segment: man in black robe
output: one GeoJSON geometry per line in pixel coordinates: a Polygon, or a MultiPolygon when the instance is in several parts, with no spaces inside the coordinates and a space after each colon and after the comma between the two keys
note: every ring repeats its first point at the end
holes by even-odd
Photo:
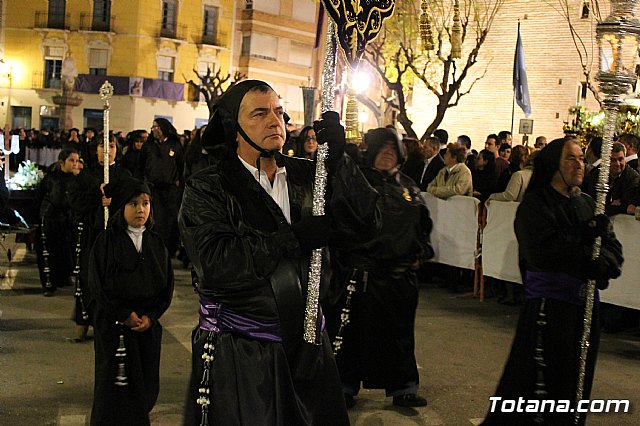
{"type": "Polygon", "coordinates": [[[329,181],[327,209],[333,222],[330,227],[327,216],[311,216],[313,183],[315,166],[312,161],[283,156],[280,152],[285,140],[285,114],[278,96],[265,82],[246,80],[231,88],[219,102],[201,141],[211,157],[211,166],[193,175],[187,183],[179,218],[182,239],[197,276],[196,289],[200,298],[200,321],[192,336],[193,358],[192,376],[188,396],[185,424],[248,425],[346,425],[348,421],[337,370],[321,316],[317,320],[317,344],[305,343],[303,335],[309,256],[312,249],[323,247],[333,232],[336,241],[357,241],[358,236],[375,230],[376,194],[344,152],[344,132],[335,113],[325,113],[323,120],[314,125],[319,143],[329,143],[329,181]]]}
{"type": "Polygon", "coordinates": [[[426,399],[418,395],[419,377],[415,356],[414,324],[418,300],[418,284],[416,270],[434,254],[428,242],[433,223],[414,181],[397,169],[405,157],[396,136],[384,128],[369,131],[365,138],[367,150],[363,173],[371,185],[381,194],[378,204],[381,215],[381,229],[365,243],[344,250],[338,249],[332,254],[333,271],[332,290],[325,299],[328,327],[332,337],[339,333],[340,325],[344,324],[342,334],[336,339],[337,354],[336,358],[348,408],[353,406],[361,384],[367,389],[385,389],[387,396],[393,397],[393,405],[408,407],[427,406],[426,399]],[[350,311],[348,323],[341,319],[348,298],[350,311]]]}
{"type": "MultiPolygon", "coordinates": [[[[537,424],[574,425],[574,415],[567,406],[565,411],[541,412],[539,405],[537,412],[505,412],[500,411],[504,400],[517,401],[523,397],[526,406],[533,407],[541,400],[569,401],[571,408],[575,408],[585,307],[585,286],[588,279],[595,279],[599,289],[606,288],[609,280],[621,274],[622,249],[614,234],[608,218],[602,214],[594,217],[594,199],[578,190],[584,176],[584,158],[578,142],[572,139],[557,139],[550,143],[535,159],[533,175],[524,198],[517,211],[514,225],[519,247],[519,262],[524,284],[525,302],[518,324],[511,352],[484,425],[522,425],[537,424]],[[590,260],[595,237],[602,237],[600,257],[590,260]]],[[[599,344],[599,298],[596,290],[582,399],[588,399],[590,395],[599,344]]],[[[584,424],[584,414],[578,424],[584,424]]]]}

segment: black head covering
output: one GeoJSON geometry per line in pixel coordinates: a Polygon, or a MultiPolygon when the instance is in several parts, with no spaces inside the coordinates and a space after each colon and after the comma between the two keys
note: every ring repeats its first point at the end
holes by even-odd
{"type": "Polygon", "coordinates": [[[111,203],[112,211],[116,211],[123,207],[133,198],[143,193],[151,195],[150,187],[143,181],[135,178],[127,177],[119,179],[115,182],[105,185],[104,189],[104,193],[107,198],[111,198],[111,203]]]}
{"type": "Polygon", "coordinates": [[[159,118],[154,119],[154,120],[158,125],[160,129],[165,137],[177,137],[177,131],[170,121],[164,118],[159,117],[159,118]]]}
{"type": "Polygon", "coordinates": [[[559,139],[555,139],[537,154],[534,160],[534,164],[532,176],[526,192],[531,192],[549,186],[557,170],[558,172],[561,157],[565,144],[570,140],[566,138],[561,138],[559,139]]]}
{"type": "Polygon", "coordinates": [[[368,167],[373,167],[376,157],[380,149],[388,142],[392,142],[396,151],[396,154],[398,158],[398,165],[403,164],[405,157],[405,151],[404,146],[400,140],[397,133],[393,130],[388,128],[378,128],[369,131],[365,136],[366,151],[365,164],[368,167]]]}
{"type": "MultiPolygon", "coordinates": [[[[247,92],[256,87],[261,86],[265,86],[273,90],[266,82],[258,80],[244,80],[231,87],[220,99],[214,107],[214,111],[210,119],[206,129],[202,137],[202,144],[204,149],[210,154],[216,153],[221,147],[226,149],[230,152],[235,152],[236,146],[236,136],[238,131],[245,133],[238,124],[238,118],[240,105],[247,92]]],[[[243,137],[263,155],[269,152],[254,144],[248,137],[243,134],[243,137]]]]}

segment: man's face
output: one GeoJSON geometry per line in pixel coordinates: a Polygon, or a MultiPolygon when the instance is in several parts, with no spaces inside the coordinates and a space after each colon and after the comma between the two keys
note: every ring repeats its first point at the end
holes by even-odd
{"type": "Polygon", "coordinates": [[[374,168],[381,171],[390,171],[396,168],[398,162],[398,158],[394,146],[393,142],[386,142],[380,149],[377,154],[374,160],[374,168]]]}
{"type": "Polygon", "coordinates": [[[147,141],[149,134],[147,131],[142,131],[144,132],[141,132],[140,136],[143,140],[145,142],[147,141]]]}
{"type": "Polygon", "coordinates": [[[561,181],[572,187],[578,186],[582,184],[584,176],[584,156],[578,144],[572,142],[568,142],[564,145],[560,161],[559,169],[554,176],[554,180],[561,181]]]}
{"type": "MultiPolygon", "coordinates": [[[[258,91],[252,91],[247,93],[242,100],[239,111],[238,122],[249,138],[256,144],[262,148],[268,150],[281,150],[285,141],[285,135],[284,110],[281,104],[281,100],[273,90],[270,90],[265,93],[258,91]]],[[[248,144],[238,132],[237,138],[238,144],[248,144]]]]}
{"type": "Polygon", "coordinates": [[[611,176],[615,177],[619,176],[623,172],[626,165],[625,156],[624,152],[611,152],[611,176]]]}
{"type": "Polygon", "coordinates": [[[88,140],[89,140],[93,139],[95,135],[93,131],[94,130],[87,130],[85,135],[88,140]]]}
{"type": "Polygon", "coordinates": [[[423,143],[423,147],[426,157],[427,158],[431,158],[439,152],[439,147],[433,147],[430,143],[426,142],[427,143],[423,143]]]}
{"type": "Polygon", "coordinates": [[[163,134],[161,129],[156,121],[154,121],[152,125],[151,129],[155,138],[158,140],[162,140],[163,138],[163,134]]]}
{"type": "MultiPolygon", "coordinates": [[[[115,160],[117,152],[117,146],[115,141],[110,141],[109,146],[109,164],[112,164],[115,160]]],[[[97,155],[99,163],[102,164],[104,163],[104,145],[100,143],[97,147],[97,155]]]]}
{"type": "Polygon", "coordinates": [[[498,152],[498,150],[497,141],[493,138],[487,138],[485,144],[485,149],[494,153],[495,154],[499,153],[498,152]]]}

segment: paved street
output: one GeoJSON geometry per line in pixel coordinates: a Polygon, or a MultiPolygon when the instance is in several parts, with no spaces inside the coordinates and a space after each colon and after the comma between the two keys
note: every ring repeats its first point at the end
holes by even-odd
{"type": "MultiPolygon", "coordinates": [[[[70,318],[74,292],[68,286],[49,299],[42,296],[33,253],[25,253],[24,245],[14,245],[10,238],[3,242],[0,254],[0,270],[4,277],[0,285],[0,425],[55,425],[72,426],[88,424],[93,390],[93,343],[72,343],[73,324],[70,318]],[[5,253],[10,247],[17,262],[9,267],[5,253]]],[[[425,284],[421,290],[416,326],[417,355],[421,376],[421,393],[429,399],[429,407],[417,409],[396,409],[381,391],[363,391],[356,399],[358,404],[350,412],[352,425],[478,425],[489,405],[488,399],[496,385],[511,344],[519,308],[500,305],[490,299],[482,303],[469,295],[453,295],[433,284],[425,284]]],[[[154,425],[180,425],[190,365],[189,335],[196,318],[197,303],[190,286],[190,275],[176,264],[176,289],[172,306],[162,320],[165,332],[163,340],[160,397],[151,417],[154,425]]],[[[640,425],[640,410],[635,409],[640,399],[640,333],[603,335],[593,395],[594,399],[631,399],[633,413],[590,415],[588,425],[640,425]]]]}

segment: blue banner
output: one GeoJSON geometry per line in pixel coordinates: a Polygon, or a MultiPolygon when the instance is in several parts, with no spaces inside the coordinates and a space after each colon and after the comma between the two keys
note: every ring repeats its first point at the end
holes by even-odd
{"type": "Polygon", "coordinates": [[[520,24],[518,24],[518,33],[516,49],[514,61],[513,78],[513,84],[515,100],[518,105],[519,105],[527,117],[531,114],[531,104],[530,100],[523,48],[520,33],[520,24]]]}

